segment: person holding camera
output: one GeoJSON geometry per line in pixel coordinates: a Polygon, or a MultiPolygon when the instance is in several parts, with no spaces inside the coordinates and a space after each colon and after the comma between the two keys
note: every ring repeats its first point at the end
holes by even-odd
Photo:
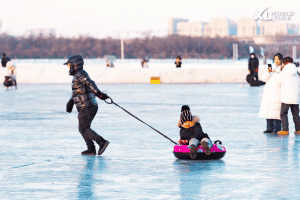
{"type": "Polygon", "coordinates": [[[299,102],[298,104],[299,96],[299,91],[300,93],[299,87],[300,81],[299,83],[299,78],[295,64],[293,63],[293,59],[290,57],[284,57],[283,60],[283,66],[282,64],[281,72],[275,78],[275,79],[281,87],[281,96],[280,94],[281,102],[281,106],[280,115],[282,126],[282,130],[277,133],[280,135],[289,135],[288,111],[290,107],[293,116],[293,120],[295,125],[295,134],[300,134],[300,129],[299,106],[299,102]]]}
{"type": "Polygon", "coordinates": [[[281,87],[279,83],[275,80],[275,77],[280,73],[281,69],[282,62],[283,56],[279,53],[278,53],[274,55],[273,59],[274,63],[273,65],[269,64],[268,63],[268,68],[265,72],[262,77],[262,80],[266,82],[264,89],[263,96],[261,103],[259,115],[259,117],[266,118],[267,124],[267,130],[263,132],[266,133],[276,133],[281,130],[280,112],[281,106],[281,98],[280,100],[281,87]]]}
{"type": "Polygon", "coordinates": [[[98,105],[95,96],[103,100],[110,98],[106,94],[101,92],[96,85],[94,81],[91,80],[87,72],[83,69],[84,61],[82,55],[72,55],[68,57],[68,61],[63,64],[69,66],[69,75],[73,76],[72,85],[72,95],[70,99],[67,104],[67,112],[71,113],[73,108],[74,103],[76,106],[78,111],[79,127],[79,131],[86,143],[88,149],[80,154],[85,155],[96,155],[96,150],[93,140],[100,146],[99,148],[98,155],[101,155],[105,150],[109,143],[110,142],[106,140],[91,129],[91,123],[95,116],[98,109],[98,105]]]}

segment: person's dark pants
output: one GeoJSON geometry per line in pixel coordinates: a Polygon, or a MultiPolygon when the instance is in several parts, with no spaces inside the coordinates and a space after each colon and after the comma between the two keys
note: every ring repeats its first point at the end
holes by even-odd
{"type": "Polygon", "coordinates": [[[79,131],[84,139],[89,150],[91,150],[95,149],[94,143],[92,142],[94,141],[98,144],[105,140],[104,139],[94,131],[89,127],[91,127],[91,123],[95,116],[97,112],[98,108],[97,106],[94,107],[84,108],[80,110],[78,114],[79,124],[79,131]]]}
{"type": "Polygon", "coordinates": [[[256,80],[260,80],[258,78],[258,71],[255,71],[254,74],[254,78],[255,76],[256,80]]]}
{"type": "Polygon", "coordinates": [[[282,130],[285,131],[289,131],[288,114],[289,107],[291,107],[291,111],[293,116],[293,119],[295,126],[296,131],[300,131],[300,127],[299,110],[299,104],[288,104],[282,103],[281,106],[281,111],[280,116],[282,124],[282,130]]]}
{"type": "Polygon", "coordinates": [[[266,119],[267,123],[267,130],[273,131],[277,132],[281,130],[281,121],[276,119],[266,119]]]}

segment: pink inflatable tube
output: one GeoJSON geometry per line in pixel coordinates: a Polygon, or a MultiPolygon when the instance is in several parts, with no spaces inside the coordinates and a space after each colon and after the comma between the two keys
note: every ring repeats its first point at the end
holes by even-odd
{"type": "MultiPolygon", "coordinates": [[[[197,149],[197,154],[195,160],[204,160],[219,159],[225,156],[226,150],[227,149],[223,146],[221,141],[217,140],[218,141],[215,141],[213,146],[211,149],[211,154],[206,156],[205,151],[199,144],[199,147],[197,149]]],[[[180,145],[178,144],[174,146],[174,150],[173,152],[175,157],[179,159],[191,159],[190,155],[190,151],[188,147],[188,145],[180,145]]]]}

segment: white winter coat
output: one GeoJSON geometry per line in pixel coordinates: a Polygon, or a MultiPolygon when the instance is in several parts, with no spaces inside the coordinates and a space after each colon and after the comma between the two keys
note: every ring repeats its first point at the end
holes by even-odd
{"type": "Polygon", "coordinates": [[[299,88],[299,76],[297,72],[297,69],[295,65],[296,64],[290,63],[286,65],[285,65],[281,73],[277,74],[279,75],[275,77],[275,79],[281,86],[281,102],[287,104],[298,104],[299,88]]]}
{"type": "Polygon", "coordinates": [[[16,68],[13,63],[12,61],[8,61],[6,65],[7,70],[7,74],[5,75],[9,76],[15,80],[16,78],[16,68]]]}
{"type": "Polygon", "coordinates": [[[271,67],[277,71],[275,72],[268,73],[268,68],[265,73],[264,73],[262,77],[262,81],[266,82],[265,86],[264,87],[263,97],[261,103],[260,109],[259,116],[268,119],[276,119],[280,120],[281,101],[280,97],[281,89],[280,85],[275,79],[275,77],[279,75],[280,71],[280,66],[276,66],[274,65],[271,67]]]}

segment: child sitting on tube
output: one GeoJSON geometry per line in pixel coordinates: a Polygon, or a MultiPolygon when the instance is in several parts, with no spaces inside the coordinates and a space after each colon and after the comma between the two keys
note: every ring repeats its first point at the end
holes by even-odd
{"type": "Polygon", "coordinates": [[[179,144],[189,144],[188,148],[190,149],[190,155],[192,159],[196,158],[197,149],[199,144],[202,146],[205,151],[206,156],[211,154],[211,150],[210,150],[213,145],[209,137],[206,133],[204,133],[201,126],[199,122],[199,117],[197,116],[192,116],[189,106],[185,105],[183,105],[181,109],[181,113],[180,118],[178,125],[180,129],[180,137],[179,144]]]}

